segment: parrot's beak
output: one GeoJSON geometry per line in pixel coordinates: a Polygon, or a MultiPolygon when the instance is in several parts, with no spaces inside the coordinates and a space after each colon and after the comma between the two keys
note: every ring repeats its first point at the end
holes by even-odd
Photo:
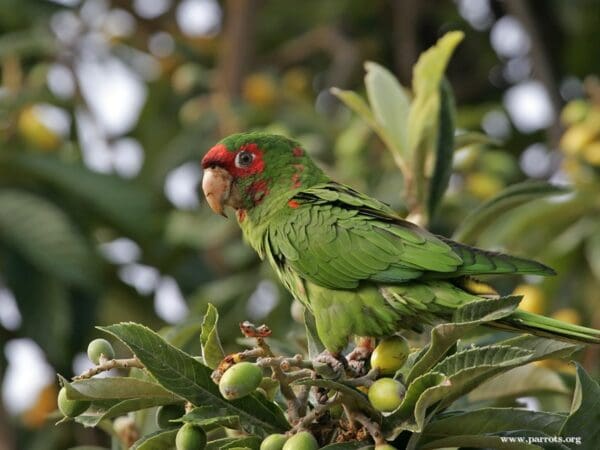
{"type": "Polygon", "coordinates": [[[206,199],[209,205],[214,212],[225,217],[224,206],[229,204],[229,200],[231,195],[232,177],[227,170],[220,167],[209,167],[204,170],[202,184],[202,188],[206,199]]]}

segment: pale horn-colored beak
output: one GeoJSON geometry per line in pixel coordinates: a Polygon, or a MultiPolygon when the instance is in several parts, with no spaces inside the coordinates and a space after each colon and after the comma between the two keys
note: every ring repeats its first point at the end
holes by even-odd
{"type": "Polygon", "coordinates": [[[220,167],[211,167],[204,170],[202,184],[202,188],[206,199],[209,205],[214,212],[223,216],[227,217],[224,212],[224,206],[226,205],[231,193],[232,177],[226,170],[220,167]]]}

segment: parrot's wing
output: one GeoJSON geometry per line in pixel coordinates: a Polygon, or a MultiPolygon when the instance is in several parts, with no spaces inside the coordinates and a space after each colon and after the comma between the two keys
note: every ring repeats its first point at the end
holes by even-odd
{"type": "Polygon", "coordinates": [[[353,289],[363,280],[396,283],[418,278],[426,272],[453,273],[463,264],[462,260],[449,245],[434,235],[399,217],[387,205],[357,192],[345,186],[334,183],[327,183],[307,189],[296,195],[293,199],[295,203],[270,226],[266,237],[268,246],[275,260],[290,266],[304,278],[325,287],[336,289],[353,289]]]}

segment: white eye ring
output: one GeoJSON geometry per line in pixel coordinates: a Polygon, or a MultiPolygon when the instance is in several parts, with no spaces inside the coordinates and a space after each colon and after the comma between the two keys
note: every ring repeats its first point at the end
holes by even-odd
{"type": "Polygon", "coordinates": [[[253,161],[255,156],[253,153],[246,151],[241,151],[236,155],[235,160],[235,166],[238,168],[245,168],[249,166],[253,161]]]}

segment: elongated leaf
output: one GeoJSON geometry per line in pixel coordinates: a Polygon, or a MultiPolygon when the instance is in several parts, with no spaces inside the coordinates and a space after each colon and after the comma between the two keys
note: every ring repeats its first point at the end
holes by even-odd
{"type": "Polygon", "coordinates": [[[168,430],[160,430],[145,436],[135,442],[131,448],[131,450],[163,450],[170,449],[175,447],[175,440],[178,429],[170,429],[168,430]]]}
{"type": "Polygon", "coordinates": [[[498,343],[531,351],[532,353],[528,359],[528,362],[531,362],[549,358],[557,358],[562,359],[567,358],[577,351],[581,350],[584,346],[579,344],[538,337],[531,335],[523,335],[501,341],[498,343]]]}
{"type": "Polygon", "coordinates": [[[100,274],[99,270],[100,260],[64,212],[46,199],[24,191],[12,189],[1,189],[0,194],[0,243],[13,248],[32,264],[43,272],[51,274],[64,281],[93,288],[99,285],[100,274]]]}
{"type": "Polygon", "coordinates": [[[255,436],[248,436],[250,437],[234,438],[225,438],[216,440],[208,443],[205,450],[232,450],[238,448],[249,448],[253,450],[259,450],[261,439],[255,436]]]}
{"type": "Polygon", "coordinates": [[[124,323],[100,328],[116,337],[128,346],[160,384],[168,390],[198,406],[210,406],[220,410],[228,411],[228,415],[239,415],[242,426],[261,434],[285,431],[289,426],[279,407],[258,394],[252,394],[241,399],[229,402],[220,395],[217,387],[210,378],[211,370],[187,354],[169,344],[153,331],[141,325],[133,323],[124,323]]]}
{"type": "Polygon", "coordinates": [[[529,365],[518,367],[500,375],[482,384],[468,394],[469,400],[474,401],[488,400],[505,397],[509,397],[513,398],[530,395],[540,392],[550,392],[562,394],[568,394],[570,391],[565,384],[562,378],[555,372],[549,369],[529,364],[529,365]]]}
{"type": "Polygon", "coordinates": [[[216,410],[210,407],[202,407],[195,408],[183,416],[179,421],[188,423],[192,423],[196,425],[201,426],[206,429],[210,429],[221,426],[234,429],[239,429],[240,425],[239,417],[235,416],[227,415],[227,411],[223,410],[216,410]]]}
{"type": "Polygon", "coordinates": [[[452,162],[454,146],[455,108],[454,100],[451,86],[445,78],[440,87],[441,95],[437,139],[434,170],[430,182],[428,197],[428,209],[429,217],[433,218],[447,188],[452,171],[452,162]]]}
{"type": "Polygon", "coordinates": [[[225,355],[220,341],[217,328],[218,318],[219,317],[217,309],[213,305],[209,303],[202,324],[202,329],[200,337],[202,351],[202,355],[205,365],[213,369],[216,368],[225,355]]]}
{"type": "Polygon", "coordinates": [[[84,415],[77,416],[74,420],[86,427],[95,427],[104,420],[121,416],[127,413],[153,407],[167,405],[175,402],[167,397],[156,397],[152,398],[128,399],[116,403],[107,408],[94,408],[95,402],[84,415]]]}
{"type": "Polygon", "coordinates": [[[474,243],[481,232],[502,214],[511,209],[530,201],[552,195],[564,194],[569,191],[563,187],[556,186],[543,182],[525,182],[511,186],[503,191],[495,197],[484,203],[467,216],[453,235],[453,239],[466,243],[474,243]]]}
{"type": "MultiPolygon", "coordinates": [[[[481,443],[494,442],[490,435],[510,431],[520,430],[537,431],[549,436],[556,436],[565,420],[566,416],[562,414],[557,414],[531,411],[514,408],[486,408],[473,411],[453,413],[447,417],[443,417],[430,422],[423,431],[419,440],[419,448],[435,448],[443,442],[454,442],[458,445],[465,445],[477,442],[477,438],[485,438],[481,443]]],[[[496,438],[497,443],[502,443],[502,439],[496,438]]],[[[527,433],[519,433],[524,437],[527,433]]]]}
{"type": "Polygon", "coordinates": [[[394,139],[389,133],[387,129],[383,127],[378,123],[369,107],[363,99],[355,92],[346,90],[342,90],[332,87],[331,92],[343,102],[352,110],[368,123],[371,128],[379,137],[384,143],[388,149],[392,150],[397,165],[404,171],[406,167],[404,160],[400,155],[399,152],[393,150],[395,147],[394,139]]]}
{"type": "Polygon", "coordinates": [[[407,157],[407,143],[408,139],[407,125],[407,121],[410,108],[410,101],[403,88],[393,74],[385,68],[380,65],[373,62],[366,62],[365,67],[366,71],[365,84],[369,101],[375,120],[386,132],[393,144],[390,150],[400,154],[405,160],[407,157]]]}
{"type": "Polygon", "coordinates": [[[504,297],[499,299],[483,300],[466,304],[454,312],[453,323],[440,324],[434,327],[431,332],[431,339],[428,349],[421,357],[417,359],[406,377],[407,382],[410,382],[434,366],[460,338],[480,324],[500,319],[509,315],[515,310],[520,300],[520,297],[504,297]]]}
{"type": "Polygon", "coordinates": [[[525,357],[530,356],[532,352],[521,348],[502,345],[490,345],[490,346],[470,348],[456,353],[446,358],[431,369],[436,372],[443,373],[448,376],[451,376],[465,370],[483,366],[493,367],[511,363],[516,360],[521,360],[525,357]]]}
{"type": "Polygon", "coordinates": [[[30,154],[20,153],[9,158],[1,159],[0,163],[4,164],[26,174],[30,177],[49,183],[72,197],[80,199],[82,207],[90,207],[105,220],[126,233],[148,238],[155,230],[158,224],[155,223],[155,207],[153,193],[132,182],[115,176],[93,172],[83,166],[65,163],[56,158],[30,154]]]}
{"type": "Polygon", "coordinates": [[[148,398],[165,397],[173,401],[179,398],[158,384],[134,378],[125,377],[91,378],[70,382],[59,376],[62,384],[67,389],[67,398],[71,400],[121,399],[140,398],[148,398]]]}
{"type": "Polygon", "coordinates": [[[560,435],[564,438],[573,438],[577,437],[581,440],[581,445],[577,445],[577,448],[588,450],[597,449],[600,444],[600,428],[598,425],[600,422],[600,387],[598,383],[591,378],[581,366],[577,364],[577,375],[575,391],[570,413],[568,417],[560,431],[560,435]]]}

